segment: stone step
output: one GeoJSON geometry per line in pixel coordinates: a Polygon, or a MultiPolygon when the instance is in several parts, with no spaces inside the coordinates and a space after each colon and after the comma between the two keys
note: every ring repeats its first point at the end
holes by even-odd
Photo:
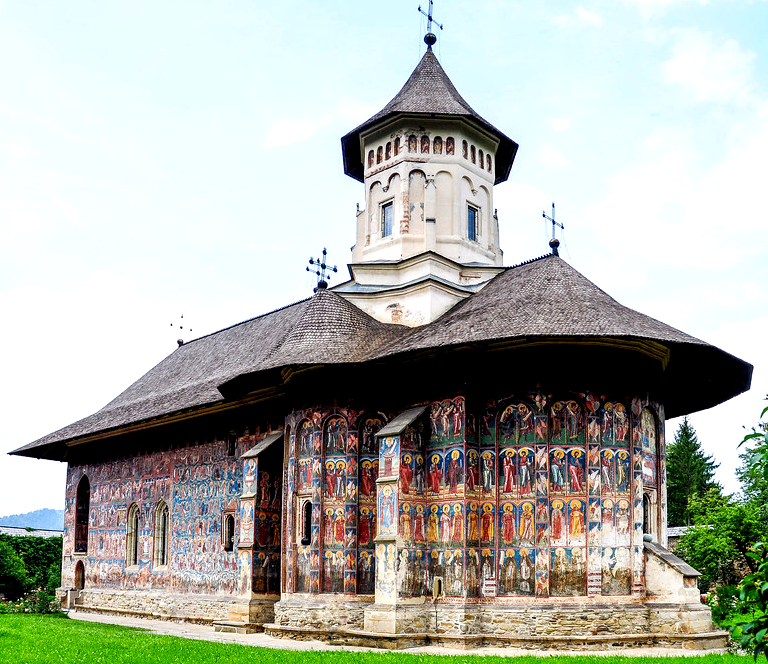
{"type": "Polygon", "coordinates": [[[249,634],[263,631],[263,625],[259,623],[248,623],[237,621],[214,621],[213,625],[215,632],[245,634],[249,634]]]}

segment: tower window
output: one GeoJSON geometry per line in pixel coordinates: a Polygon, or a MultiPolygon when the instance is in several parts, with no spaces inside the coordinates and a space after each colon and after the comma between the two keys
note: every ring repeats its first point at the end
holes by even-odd
{"type": "Polygon", "coordinates": [[[388,160],[391,158],[392,154],[392,143],[387,141],[385,149],[385,159],[388,160]]]}
{"type": "Polygon", "coordinates": [[[425,135],[421,137],[421,152],[424,153],[429,153],[430,151],[430,140],[428,136],[425,135]]]}
{"type": "Polygon", "coordinates": [[[434,138],[433,145],[433,154],[442,154],[443,148],[443,142],[442,138],[438,136],[434,138]]]}
{"type": "Polygon", "coordinates": [[[449,155],[453,155],[455,150],[455,141],[453,137],[448,137],[446,140],[446,154],[449,155]]]}
{"type": "Polygon", "coordinates": [[[462,154],[463,158],[467,159],[468,157],[468,144],[466,140],[462,140],[462,154]]]}
{"type": "Polygon", "coordinates": [[[373,166],[374,162],[374,151],[370,150],[368,154],[368,166],[369,168],[373,166]]]}
{"type": "Polygon", "coordinates": [[[400,139],[399,137],[395,139],[394,144],[394,155],[396,156],[399,154],[400,150],[400,139]]]}
{"type": "Polygon", "coordinates": [[[381,229],[382,237],[392,236],[393,230],[393,202],[391,201],[381,206],[381,229]]]}
{"type": "Polygon", "coordinates": [[[471,159],[471,161],[474,165],[476,162],[476,149],[474,145],[472,145],[470,149],[471,159]]]}
{"type": "Polygon", "coordinates": [[[376,163],[379,164],[382,162],[383,156],[383,150],[382,146],[379,146],[377,150],[376,157],[376,163]]]}
{"type": "Polygon", "coordinates": [[[490,154],[486,154],[486,166],[488,171],[491,172],[492,170],[492,158],[490,154]]]}
{"type": "Polygon", "coordinates": [[[467,210],[467,236],[469,240],[475,241],[477,240],[479,221],[479,210],[475,207],[471,205],[468,205],[467,210]]]}
{"type": "Polygon", "coordinates": [[[479,149],[478,154],[478,164],[482,170],[483,166],[484,168],[484,153],[482,149],[479,149]]]}
{"type": "Polygon", "coordinates": [[[408,152],[416,152],[417,150],[418,145],[417,138],[415,135],[410,135],[408,139],[408,152]]]}

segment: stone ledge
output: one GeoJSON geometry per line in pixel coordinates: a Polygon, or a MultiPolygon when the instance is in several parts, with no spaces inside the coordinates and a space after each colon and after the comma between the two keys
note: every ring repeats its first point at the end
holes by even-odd
{"type": "Polygon", "coordinates": [[[146,619],[159,620],[174,622],[208,625],[212,624],[215,620],[209,618],[174,615],[123,608],[111,607],[105,607],[90,605],[80,605],[76,604],[75,609],[78,612],[87,613],[121,615],[146,619]]]}
{"type": "Polygon", "coordinates": [[[224,633],[250,634],[264,631],[263,623],[247,623],[235,621],[214,621],[213,623],[214,631],[224,633]]]}
{"type": "Polygon", "coordinates": [[[552,635],[529,636],[515,635],[506,636],[483,634],[462,635],[433,633],[385,634],[338,628],[321,628],[286,626],[265,623],[264,629],[267,634],[279,638],[288,638],[300,640],[315,640],[334,645],[347,645],[373,647],[385,649],[399,649],[430,645],[438,645],[453,649],[467,649],[481,647],[512,647],[530,650],[550,650],[554,648],[572,650],[604,650],[616,648],[661,647],[700,651],[709,650],[723,651],[729,634],[719,631],[691,634],[652,633],[644,634],[552,635]]]}

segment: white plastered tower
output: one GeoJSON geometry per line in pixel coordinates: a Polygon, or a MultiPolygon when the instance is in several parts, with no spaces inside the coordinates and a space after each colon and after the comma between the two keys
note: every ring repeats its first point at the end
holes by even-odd
{"type": "Polygon", "coordinates": [[[503,270],[497,218],[493,204],[493,185],[507,179],[518,146],[472,110],[456,90],[429,47],[404,87],[382,110],[342,139],[345,173],[365,184],[366,207],[357,213],[356,238],[349,267],[351,279],[333,290],[380,321],[415,326],[433,321],[459,301],[480,289],[488,280],[503,270]]]}

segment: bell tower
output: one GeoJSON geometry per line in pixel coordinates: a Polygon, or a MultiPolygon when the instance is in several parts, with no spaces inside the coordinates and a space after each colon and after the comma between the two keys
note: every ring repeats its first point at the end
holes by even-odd
{"type": "Polygon", "coordinates": [[[518,145],[477,114],[462,98],[439,63],[432,49],[437,37],[430,31],[425,37],[427,51],[401,90],[383,109],[341,139],[345,172],[365,185],[366,207],[358,212],[356,222],[356,241],[352,250],[351,279],[333,290],[381,321],[415,326],[431,322],[459,301],[481,288],[488,280],[503,270],[497,218],[493,203],[493,185],[507,180],[518,145]]]}

